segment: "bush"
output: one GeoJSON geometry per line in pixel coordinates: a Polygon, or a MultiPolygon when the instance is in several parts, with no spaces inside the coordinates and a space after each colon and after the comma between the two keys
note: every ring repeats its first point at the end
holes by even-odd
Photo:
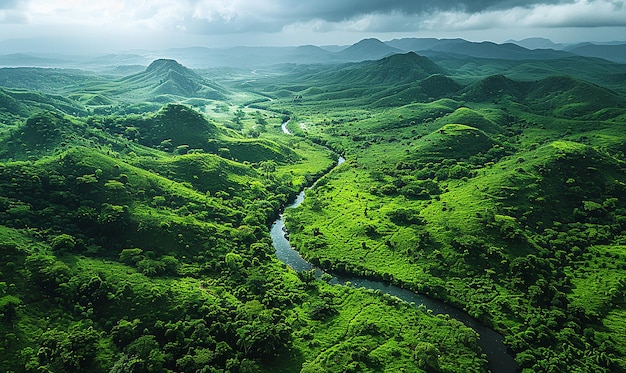
{"type": "Polygon", "coordinates": [[[60,234],[51,239],[51,246],[53,250],[61,252],[68,251],[72,251],[76,245],[76,241],[74,237],[70,235],[66,234],[60,234]]]}

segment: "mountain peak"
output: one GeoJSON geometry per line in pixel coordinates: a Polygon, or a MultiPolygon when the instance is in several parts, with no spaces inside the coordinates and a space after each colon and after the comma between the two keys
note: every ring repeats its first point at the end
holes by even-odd
{"type": "Polygon", "coordinates": [[[369,39],[364,39],[348,47],[339,53],[341,56],[349,60],[357,61],[366,60],[376,60],[394,54],[403,52],[402,50],[392,47],[377,39],[373,38],[367,38],[369,39]]]}
{"type": "Polygon", "coordinates": [[[364,50],[379,49],[395,49],[391,47],[378,39],[374,38],[367,38],[360,41],[346,48],[344,51],[364,50]]]}
{"type": "Polygon", "coordinates": [[[368,45],[368,44],[372,45],[376,44],[380,45],[383,44],[387,45],[385,43],[376,38],[365,38],[354,44],[355,46],[358,45],[368,45]]]}
{"type": "Polygon", "coordinates": [[[429,59],[414,52],[395,54],[382,59],[377,63],[381,67],[385,66],[389,67],[406,69],[407,73],[419,70],[426,76],[436,74],[444,74],[445,70],[433,62],[429,59]]]}
{"type": "Polygon", "coordinates": [[[168,95],[187,97],[197,97],[217,99],[223,98],[223,88],[216,84],[207,80],[192,70],[182,65],[175,60],[171,59],[157,59],[150,64],[145,70],[139,73],[128,76],[121,80],[131,85],[138,90],[147,90],[151,99],[162,99],[169,100],[168,95]]]}
{"type": "Polygon", "coordinates": [[[174,59],[156,59],[146,68],[146,72],[159,71],[167,71],[169,70],[182,71],[189,70],[174,59]]]}

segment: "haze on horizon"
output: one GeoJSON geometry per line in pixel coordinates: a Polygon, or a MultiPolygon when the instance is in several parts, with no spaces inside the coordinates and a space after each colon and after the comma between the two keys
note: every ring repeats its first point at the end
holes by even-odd
{"type": "Polygon", "coordinates": [[[1,0],[0,5],[0,54],[24,52],[61,53],[106,53],[142,49],[162,49],[174,47],[202,46],[207,47],[325,45],[347,45],[372,36],[382,40],[405,37],[463,38],[468,40],[502,42],[511,39],[519,40],[532,37],[544,37],[559,43],[571,43],[587,41],[608,42],[623,39],[626,34],[626,0],[424,0],[319,0],[315,2],[296,2],[288,0],[160,0],[142,1],[120,0],[1,0]]]}

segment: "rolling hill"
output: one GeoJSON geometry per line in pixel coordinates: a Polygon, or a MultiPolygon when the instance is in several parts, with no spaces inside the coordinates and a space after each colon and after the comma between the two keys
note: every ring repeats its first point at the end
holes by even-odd
{"type": "Polygon", "coordinates": [[[142,72],[128,76],[119,80],[118,85],[124,87],[124,91],[117,91],[116,94],[135,98],[135,100],[142,99],[150,101],[166,101],[175,100],[175,97],[192,97],[210,99],[223,99],[226,93],[225,89],[216,84],[205,79],[191,70],[183,66],[174,60],[160,59],[153,62],[142,72]]]}
{"type": "MultiPolygon", "coordinates": [[[[462,97],[469,100],[480,102],[503,99],[527,105],[537,112],[548,113],[554,116],[564,118],[594,118],[596,112],[603,111],[604,119],[608,119],[609,112],[611,108],[617,109],[626,105],[626,99],[618,93],[603,87],[590,83],[569,77],[555,76],[547,78],[534,82],[512,80],[498,74],[470,85],[463,90],[462,97]]],[[[621,115],[618,110],[613,112],[616,116],[621,115]]]]}
{"type": "MultiPolygon", "coordinates": [[[[508,352],[523,371],[621,372],[625,370],[626,268],[626,96],[618,89],[626,74],[619,64],[560,51],[530,50],[512,44],[472,43],[463,40],[405,39],[388,44],[369,38],[348,48],[233,48],[230,60],[245,57],[244,66],[281,61],[315,61],[315,65],[286,64],[252,70],[229,69],[194,71],[171,59],[159,59],[128,75],[46,69],[7,69],[0,71],[4,81],[24,88],[0,88],[0,369],[8,371],[119,372],[133,371],[340,372],[494,370],[477,333],[457,321],[454,314],[437,316],[384,293],[388,283],[443,301],[472,321],[501,334],[508,352]],[[360,285],[382,280],[380,290],[333,285],[332,275],[293,271],[274,254],[271,224],[283,210],[290,243],[312,263],[326,270],[352,276],[360,285]],[[307,184],[306,197],[297,208],[283,208],[307,184]],[[401,52],[403,48],[423,48],[429,53],[401,52]]],[[[189,60],[201,61],[211,49],[195,48],[189,60]]],[[[117,56],[104,56],[101,63],[117,60],[117,56]]]]}
{"type": "Polygon", "coordinates": [[[600,58],[623,64],[626,63],[626,43],[613,45],[599,45],[591,43],[585,43],[566,47],[565,50],[572,53],[583,56],[600,58]]]}

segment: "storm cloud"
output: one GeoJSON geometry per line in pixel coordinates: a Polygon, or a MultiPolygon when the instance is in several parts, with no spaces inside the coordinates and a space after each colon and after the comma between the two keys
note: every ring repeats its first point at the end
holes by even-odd
{"type": "Polygon", "coordinates": [[[432,30],[438,27],[460,29],[489,29],[496,23],[503,27],[519,26],[560,27],[596,27],[626,25],[626,8],[623,1],[607,0],[548,1],[542,0],[481,0],[477,1],[437,0],[416,1],[406,0],[342,0],[318,0],[314,2],[294,2],[290,0],[252,1],[248,0],[217,1],[196,0],[186,2],[186,7],[181,7],[178,12],[179,26],[193,32],[206,33],[259,31],[272,32],[309,26],[319,31],[340,29],[379,32],[398,32],[432,30]]]}
{"type": "Polygon", "coordinates": [[[0,36],[26,34],[34,37],[39,33],[62,32],[77,34],[102,35],[110,40],[116,32],[123,40],[130,36],[156,39],[156,35],[183,41],[202,40],[209,42],[238,43],[242,40],[249,44],[258,43],[272,44],[277,43],[306,44],[329,40],[336,42],[341,35],[350,37],[341,40],[370,37],[384,38],[390,35],[460,37],[468,35],[488,40],[507,35],[538,36],[546,30],[559,30],[563,36],[590,35],[590,29],[602,29],[602,38],[617,39],[626,26],[626,0],[404,0],[320,0],[314,1],[272,0],[155,0],[145,1],[123,0],[7,0],[0,2],[0,36]]]}

